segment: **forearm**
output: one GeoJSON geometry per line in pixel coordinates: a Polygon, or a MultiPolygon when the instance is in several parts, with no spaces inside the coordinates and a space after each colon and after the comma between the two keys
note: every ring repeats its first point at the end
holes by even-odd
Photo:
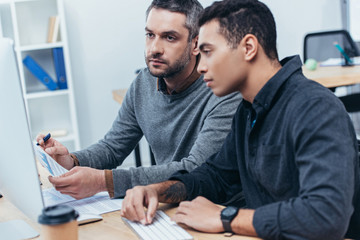
{"type": "Polygon", "coordinates": [[[139,185],[147,185],[155,183],[163,182],[168,180],[172,174],[180,170],[190,171],[197,167],[197,164],[187,159],[183,159],[179,162],[172,162],[167,164],[150,166],[151,167],[141,167],[126,169],[116,169],[112,170],[113,174],[114,182],[114,191],[115,197],[123,197],[127,190],[139,185]]]}
{"type": "Polygon", "coordinates": [[[152,188],[157,192],[158,196],[159,202],[168,203],[178,203],[186,199],[186,190],[185,186],[182,182],[178,181],[167,181],[159,183],[150,185],[148,186],[152,188]]]}
{"type": "Polygon", "coordinates": [[[234,233],[241,235],[253,236],[257,236],[255,229],[252,222],[253,222],[254,213],[255,211],[251,209],[240,209],[237,215],[231,223],[231,227],[234,233]]]}
{"type": "Polygon", "coordinates": [[[106,180],[106,174],[105,170],[98,170],[97,183],[99,187],[99,192],[108,191],[108,184],[106,180]]]}
{"type": "MultiPolygon", "coordinates": [[[[113,169],[121,165],[126,156],[131,152],[132,148],[125,146],[127,142],[123,143],[118,139],[107,139],[105,138],[94,144],[85,149],[78,151],[72,153],[78,160],[80,166],[87,166],[92,168],[101,169],[113,169]]],[[[132,142],[129,146],[133,144],[132,142]]]]}
{"type": "MultiPolygon", "coordinates": [[[[232,197],[236,196],[240,197],[242,190],[239,179],[239,175],[235,167],[222,170],[221,167],[225,165],[224,163],[225,155],[220,152],[219,154],[213,156],[207,160],[208,161],[188,174],[180,172],[175,173],[169,180],[175,180],[183,182],[187,193],[187,200],[192,200],[199,196],[202,196],[217,204],[223,204],[227,202],[231,199],[233,199],[232,203],[236,202],[236,206],[242,207],[246,204],[240,199],[235,199],[232,197]]],[[[228,160],[232,160],[230,157],[228,160]]]]}

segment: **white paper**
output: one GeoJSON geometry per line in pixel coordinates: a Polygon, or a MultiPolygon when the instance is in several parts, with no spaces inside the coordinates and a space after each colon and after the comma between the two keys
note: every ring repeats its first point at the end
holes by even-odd
{"type": "Polygon", "coordinates": [[[170,239],[177,240],[190,240],[194,238],[182,228],[173,221],[162,211],[158,210],[155,216],[152,224],[148,225],[143,225],[138,222],[133,222],[123,218],[124,221],[138,234],[141,239],[148,240],[166,240],[170,239]]]}
{"type": "Polygon", "coordinates": [[[55,190],[55,188],[50,188],[48,189],[44,189],[42,192],[43,197],[44,201],[46,207],[60,204],[72,201],[75,201],[76,199],[68,195],[62,194],[58,191],[55,190]]]}
{"type": "Polygon", "coordinates": [[[107,192],[101,192],[91,197],[78,200],[68,195],[62,194],[53,188],[43,189],[43,195],[45,206],[51,206],[61,204],[67,205],[72,207],[76,210],[81,214],[94,214],[99,215],[110,212],[120,210],[122,203],[123,199],[110,199],[110,198],[107,192]]]}
{"type": "Polygon", "coordinates": [[[46,168],[52,176],[59,176],[69,171],[63,167],[59,164],[49,155],[39,146],[38,147],[34,141],[33,145],[35,153],[38,159],[42,166],[46,168]]]}

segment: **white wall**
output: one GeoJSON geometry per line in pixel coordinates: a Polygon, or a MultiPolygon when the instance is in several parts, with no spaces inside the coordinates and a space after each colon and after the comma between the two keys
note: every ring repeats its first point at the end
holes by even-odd
{"type": "Polygon", "coordinates": [[[303,53],[303,39],[306,33],[316,31],[340,29],[342,25],[341,20],[341,16],[340,1],[338,0],[280,0],[263,0],[270,8],[274,15],[277,26],[278,38],[278,50],[280,58],[291,55],[298,54],[302,57],[303,53]]]}
{"type": "MultiPolygon", "coordinates": [[[[130,84],[134,77],[134,69],[145,66],[144,57],[144,34],[145,18],[144,14],[150,1],[130,1],[108,0],[103,1],[97,0],[90,1],[78,0],[64,0],[71,60],[80,132],[81,146],[85,147],[95,142],[103,136],[111,126],[120,106],[112,98],[111,90],[122,88],[127,88],[130,84]]],[[[278,49],[280,57],[296,54],[302,54],[302,41],[305,33],[312,31],[337,29],[341,27],[340,6],[339,0],[264,0],[274,14],[278,31],[278,49]]],[[[204,6],[211,4],[212,0],[201,1],[204,6]]]]}

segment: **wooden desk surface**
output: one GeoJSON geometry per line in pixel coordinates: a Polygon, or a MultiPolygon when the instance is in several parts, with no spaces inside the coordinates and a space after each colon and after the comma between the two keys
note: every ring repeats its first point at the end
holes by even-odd
{"type": "Polygon", "coordinates": [[[122,102],[126,94],[127,89],[116,89],[118,90],[114,90],[112,91],[113,99],[119,103],[122,104],[122,102]]]}
{"type": "Polygon", "coordinates": [[[332,66],[330,67],[318,67],[315,71],[311,71],[303,67],[303,72],[306,77],[310,79],[318,82],[328,88],[335,87],[351,85],[355,84],[360,83],[360,66],[343,67],[341,66],[332,66]]]}
{"type": "MultiPolygon", "coordinates": [[[[106,240],[117,239],[139,239],[135,233],[126,225],[120,216],[120,211],[115,211],[107,214],[103,214],[103,220],[98,222],[91,223],[79,226],[79,240],[106,239],[106,240]]],[[[41,226],[27,217],[11,203],[6,200],[6,196],[0,199],[0,222],[3,222],[18,219],[22,219],[40,233],[41,229],[41,226]]],[[[230,239],[222,234],[209,234],[196,231],[183,226],[196,240],[212,240],[230,239]]],[[[161,204],[159,209],[164,210],[167,215],[171,216],[176,212],[176,208],[168,204],[161,204]]],[[[46,174],[41,173],[41,180],[44,185],[48,187],[52,185],[47,180],[46,174]]],[[[233,235],[230,240],[257,239],[251,237],[239,236],[233,235]]],[[[39,237],[34,239],[41,239],[39,237]]],[[[43,167],[39,167],[40,170],[43,167]]]]}

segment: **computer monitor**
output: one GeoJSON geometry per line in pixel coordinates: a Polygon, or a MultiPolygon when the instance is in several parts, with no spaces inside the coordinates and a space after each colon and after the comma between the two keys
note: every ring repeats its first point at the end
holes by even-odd
{"type": "MultiPolygon", "coordinates": [[[[121,204],[121,200],[114,200],[111,205],[106,201],[110,200],[108,194],[103,192],[96,195],[83,201],[77,201],[69,196],[54,196],[55,200],[51,196],[49,200],[49,194],[44,196],[41,189],[36,160],[36,155],[31,137],[22,90],[21,84],[15,59],[15,55],[12,40],[0,37],[0,192],[29,218],[36,222],[44,207],[56,204],[59,204],[74,200],[73,207],[79,211],[80,216],[77,220],[79,224],[84,224],[101,220],[103,218],[99,214],[112,211],[119,210],[121,204]],[[98,207],[94,210],[95,207],[88,207],[92,204],[98,207]],[[104,206],[100,210],[99,206],[104,206]]],[[[13,234],[7,228],[9,235],[3,232],[4,228],[0,225],[0,238],[13,234]]],[[[30,234],[34,234],[30,230],[24,234],[30,234]]]]}
{"type": "Polygon", "coordinates": [[[37,168],[27,117],[20,80],[16,63],[12,40],[0,37],[0,192],[19,209],[32,220],[36,221],[43,208],[44,204],[41,192],[40,181],[38,175],[37,168]]]}

